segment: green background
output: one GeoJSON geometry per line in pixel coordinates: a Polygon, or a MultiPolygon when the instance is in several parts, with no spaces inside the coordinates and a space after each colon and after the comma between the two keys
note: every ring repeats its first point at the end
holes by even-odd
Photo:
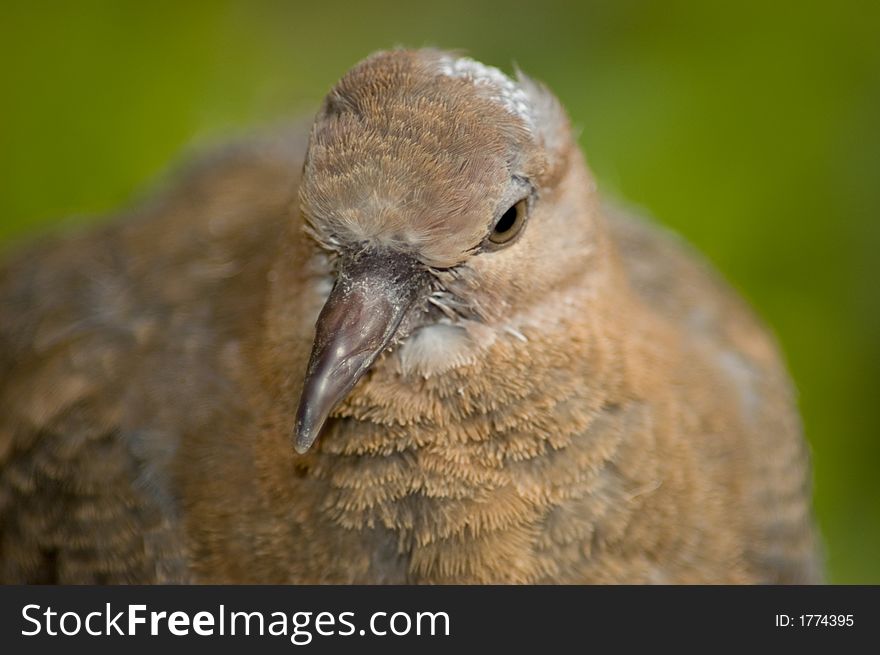
{"type": "Polygon", "coordinates": [[[827,545],[830,580],[842,583],[880,583],[880,92],[880,2],[785,3],[751,0],[724,5],[707,2],[598,2],[435,0],[427,4],[325,0],[308,4],[276,2],[4,2],[0,8],[0,239],[2,248],[60,223],[89,220],[133,200],[182,150],[246,128],[312,112],[324,92],[350,66],[373,50],[399,45],[462,48],[480,60],[510,69],[512,61],[556,90],[581,132],[581,143],[604,188],[643,207],[690,239],[746,294],[779,335],[799,390],[806,431],[814,452],[816,508],[827,545]]]}

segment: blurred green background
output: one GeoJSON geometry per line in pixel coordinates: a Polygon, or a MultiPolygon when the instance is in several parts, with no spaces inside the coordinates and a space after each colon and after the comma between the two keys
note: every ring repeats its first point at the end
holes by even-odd
{"type": "Polygon", "coordinates": [[[309,3],[252,2],[3,2],[0,12],[0,64],[3,100],[0,104],[0,249],[65,222],[91,220],[130,201],[186,148],[253,127],[312,112],[323,94],[346,69],[373,50],[399,45],[462,48],[480,60],[509,69],[512,61],[554,89],[581,130],[581,142],[604,189],[644,207],[697,245],[748,297],[778,333],[800,392],[801,409],[814,454],[816,507],[826,542],[831,582],[880,584],[880,49],[880,2],[781,3],[751,0],[736,3],[615,1],[599,2],[437,0],[426,4],[325,0],[309,3]]]}

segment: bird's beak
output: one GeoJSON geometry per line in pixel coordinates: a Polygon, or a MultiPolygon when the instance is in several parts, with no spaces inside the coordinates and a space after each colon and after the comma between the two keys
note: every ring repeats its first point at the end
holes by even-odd
{"type": "Polygon", "coordinates": [[[407,311],[419,300],[427,286],[428,272],[413,258],[403,254],[385,251],[368,251],[343,259],[335,284],[317,320],[315,339],[304,381],[293,433],[294,446],[298,453],[305,453],[314,442],[331,411],[353,388],[383,350],[390,346],[407,311]]]}

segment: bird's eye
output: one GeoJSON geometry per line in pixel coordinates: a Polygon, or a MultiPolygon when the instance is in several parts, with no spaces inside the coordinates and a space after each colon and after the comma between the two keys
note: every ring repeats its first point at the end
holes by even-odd
{"type": "Polygon", "coordinates": [[[488,237],[488,241],[495,246],[504,246],[510,244],[519,233],[524,225],[527,211],[527,199],[523,198],[506,210],[494,225],[488,237]]]}

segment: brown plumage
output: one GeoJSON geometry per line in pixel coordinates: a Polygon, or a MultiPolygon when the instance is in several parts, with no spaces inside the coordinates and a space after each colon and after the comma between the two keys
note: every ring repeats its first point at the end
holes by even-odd
{"type": "Polygon", "coordinates": [[[675,237],[601,203],[560,106],[542,86],[439,51],[381,52],[351,70],[329,94],[307,140],[301,129],[223,149],[178,173],[164,191],[118,219],[88,232],[44,243],[11,259],[0,272],[0,580],[7,582],[671,582],[810,582],[820,577],[810,510],[808,460],[788,379],[772,339],[739,298],[675,237]]]}

